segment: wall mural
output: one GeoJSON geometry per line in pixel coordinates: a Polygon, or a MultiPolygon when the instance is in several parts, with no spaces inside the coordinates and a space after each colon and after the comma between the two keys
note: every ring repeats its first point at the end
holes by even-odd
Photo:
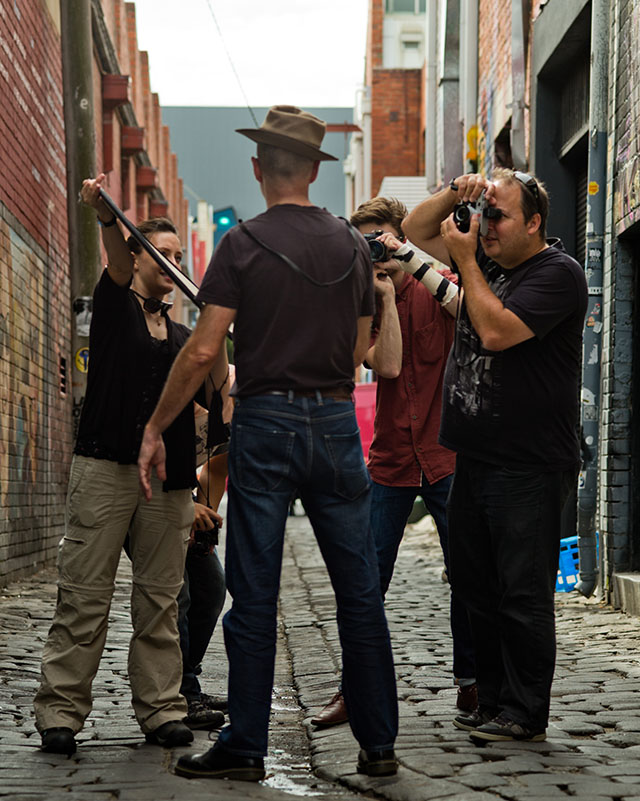
{"type": "Polygon", "coordinates": [[[5,574],[18,568],[11,564],[13,558],[33,554],[33,564],[43,562],[47,548],[46,540],[55,535],[56,520],[61,518],[61,505],[64,497],[65,467],[69,460],[70,426],[64,418],[67,401],[60,395],[57,370],[60,329],[65,317],[51,308],[50,297],[64,298],[64,271],[43,260],[6,222],[0,220],[0,500],[2,507],[0,522],[0,545],[8,546],[0,565],[0,584],[5,574]],[[53,469],[59,474],[52,480],[53,469]]]}

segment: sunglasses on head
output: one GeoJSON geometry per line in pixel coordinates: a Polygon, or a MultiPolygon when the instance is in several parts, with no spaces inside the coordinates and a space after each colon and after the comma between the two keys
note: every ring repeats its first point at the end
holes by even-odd
{"type": "Polygon", "coordinates": [[[529,190],[534,197],[538,206],[539,206],[539,188],[536,179],[529,174],[518,171],[513,171],[513,176],[529,190]]]}
{"type": "Polygon", "coordinates": [[[143,301],[143,306],[144,310],[151,314],[161,311],[162,314],[166,314],[171,308],[173,304],[158,299],[153,297],[148,297],[146,298],[131,288],[131,292],[143,301]]]}

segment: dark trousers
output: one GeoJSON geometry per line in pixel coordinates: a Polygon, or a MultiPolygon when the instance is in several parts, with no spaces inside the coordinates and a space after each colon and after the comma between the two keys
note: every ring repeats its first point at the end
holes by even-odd
{"type": "MultiPolygon", "coordinates": [[[[446,506],[452,478],[447,476],[431,485],[423,475],[422,487],[392,487],[373,482],[371,504],[371,525],[377,552],[382,594],[384,598],[391,580],[400,543],[416,497],[421,496],[437,528],[446,568],[449,573],[448,536],[446,506]]],[[[456,679],[472,679],[475,675],[473,644],[467,610],[456,594],[451,592],[450,621],[453,644],[453,672],[456,679]]]]}
{"type": "Polygon", "coordinates": [[[338,629],[342,648],[345,699],[354,736],[365,750],[392,749],[398,726],[397,692],[390,640],[381,596],[375,549],[369,525],[370,505],[370,482],[364,461],[353,403],[325,398],[293,397],[266,395],[236,400],[230,445],[226,561],[228,588],[234,603],[222,620],[229,663],[229,725],[222,730],[218,743],[237,755],[262,757],[266,753],[276,650],[277,605],[285,527],[291,499],[298,491],[307,512],[336,596],[338,629]]]}
{"type": "Polygon", "coordinates": [[[180,692],[189,701],[200,700],[201,689],[198,677],[201,671],[201,665],[225,601],[226,589],[224,572],[216,552],[204,555],[195,553],[190,548],[187,553],[183,586],[178,597],[178,625],[183,662],[183,674],[180,692]]]}
{"type": "Polygon", "coordinates": [[[512,719],[535,730],[544,729],[547,724],[556,648],[555,635],[554,595],[558,564],[562,510],[576,480],[576,470],[548,473],[514,470],[485,463],[459,455],[448,504],[450,575],[453,588],[468,608],[475,648],[477,680],[481,707],[503,711],[512,719]]]}

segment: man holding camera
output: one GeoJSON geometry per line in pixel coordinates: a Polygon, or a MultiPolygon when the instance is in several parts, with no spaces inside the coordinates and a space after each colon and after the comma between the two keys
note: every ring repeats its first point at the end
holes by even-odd
{"type": "MultiPolygon", "coordinates": [[[[463,291],[453,344],[445,374],[440,442],[458,453],[448,509],[452,586],[468,607],[474,640],[479,701],[477,712],[456,717],[455,726],[468,731],[474,741],[545,740],[555,659],[554,593],[557,570],[562,511],[576,480],[579,463],[578,409],[582,332],[587,303],[586,281],[581,266],[565,253],[559,240],[547,243],[545,231],[549,205],[545,187],[533,176],[519,172],[497,169],[491,182],[479,175],[464,175],[414,209],[403,225],[404,232],[426,252],[459,270],[463,291]],[[457,203],[478,205],[466,233],[456,226],[453,213],[457,203]]],[[[411,273],[417,268],[408,260],[404,267],[411,273]]]]}
{"type": "MultiPolygon", "coordinates": [[[[456,279],[450,271],[441,273],[425,265],[415,279],[402,270],[402,255],[411,251],[410,245],[403,243],[402,223],[407,214],[406,206],[395,198],[376,197],[360,205],[351,218],[351,222],[369,241],[373,263],[377,308],[371,345],[365,361],[377,373],[376,414],[368,467],[372,480],[371,525],[376,546],[383,598],[391,581],[399,546],[416,497],[421,496],[436,525],[447,567],[448,559],[446,504],[456,456],[438,443],[444,367],[453,340],[454,322],[458,301],[456,279]]],[[[463,711],[473,711],[477,704],[473,650],[467,611],[453,592],[451,602],[451,628],[453,640],[453,671],[458,688],[457,705],[463,711]]],[[[343,696],[339,691],[311,721],[315,726],[326,727],[346,722],[347,714],[343,696]]]]}
{"type": "Polygon", "coordinates": [[[367,522],[370,514],[370,480],[364,463],[352,397],[354,365],[361,364],[368,347],[374,299],[368,246],[350,225],[309,202],[309,186],[316,178],[320,161],[334,158],[320,150],[326,124],[292,105],[271,107],[261,128],[238,131],[259,144],[252,166],[267,204],[267,211],[226,234],[214,254],[198,295],[204,305],[196,329],[177,359],[155,411],[146,428],[139,461],[142,488],[148,496],[151,466],[163,472],[162,432],[190,396],[189,392],[215,357],[233,321],[236,366],[235,405],[229,454],[226,573],[233,605],[223,622],[229,665],[229,724],[207,754],[180,757],[175,773],[187,777],[226,778],[253,781],[263,779],[275,657],[278,594],[284,532],[291,499],[298,491],[317,537],[336,594],[338,626],[342,647],[345,697],[353,732],[361,747],[357,770],[371,776],[395,774],[398,766],[393,749],[398,722],[395,676],[390,641],[381,597],[374,544],[367,522]]]}

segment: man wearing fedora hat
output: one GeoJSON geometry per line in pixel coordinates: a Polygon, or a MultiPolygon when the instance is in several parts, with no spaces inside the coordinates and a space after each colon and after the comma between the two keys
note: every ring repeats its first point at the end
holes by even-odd
{"type": "Polygon", "coordinates": [[[346,222],[311,204],[308,189],[317,176],[320,161],[336,159],[320,149],[326,126],[320,119],[291,105],[271,107],[261,128],[238,131],[259,144],[252,168],[266,201],[267,211],[228,232],[217,247],[197,297],[204,305],[196,329],[175,363],[157,407],[146,428],[139,461],[142,488],[148,497],[151,468],[164,472],[162,433],[189,398],[222,345],[226,331],[233,322],[236,369],[235,402],[229,458],[229,499],[227,521],[226,575],[233,604],[223,623],[229,663],[229,725],[223,729],[216,745],[205,754],[180,757],[175,773],[187,777],[229,778],[253,781],[263,779],[275,657],[278,594],[284,532],[291,498],[297,493],[303,501],[324,558],[336,596],[343,661],[343,689],[352,730],[359,743],[358,771],[374,776],[394,774],[398,767],[393,749],[398,722],[395,676],[388,630],[380,590],[375,549],[369,525],[370,480],[365,467],[352,398],[354,369],[367,353],[374,302],[371,260],[365,240],[346,222]]]}

